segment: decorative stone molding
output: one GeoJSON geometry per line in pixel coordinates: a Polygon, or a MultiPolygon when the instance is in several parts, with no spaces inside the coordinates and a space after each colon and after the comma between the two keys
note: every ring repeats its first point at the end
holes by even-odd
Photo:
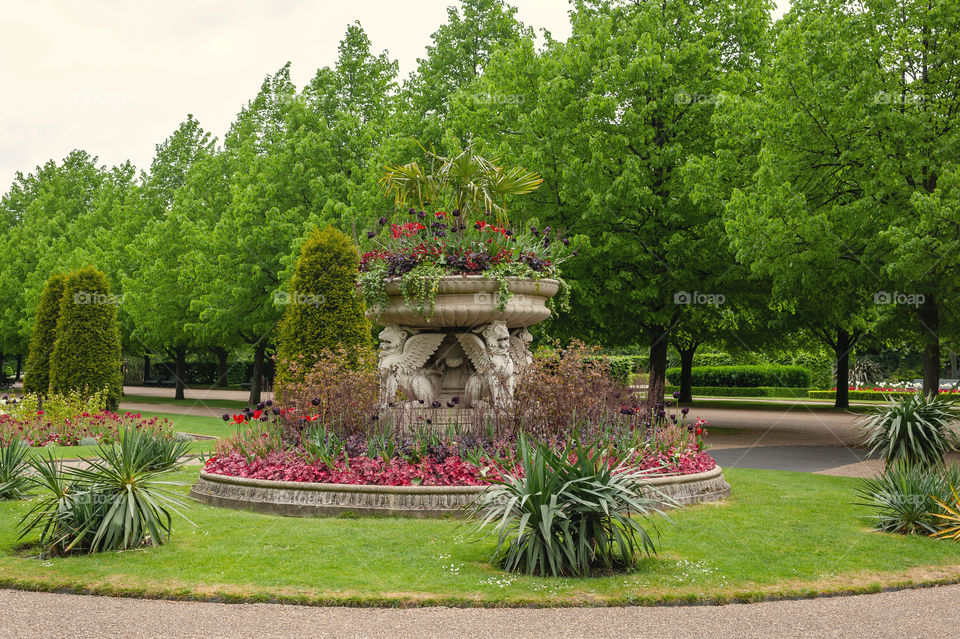
{"type": "Polygon", "coordinates": [[[368,310],[367,317],[385,328],[379,333],[380,345],[379,371],[381,383],[381,410],[385,411],[402,396],[413,407],[442,405],[454,398],[464,399],[462,408],[477,407],[481,402],[500,407],[509,405],[512,401],[515,378],[533,360],[528,348],[532,338],[527,327],[548,318],[551,314],[545,303],[559,291],[559,282],[551,279],[506,278],[511,295],[503,310],[498,310],[498,285],[496,279],[479,276],[447,276],[440,279],[437,294],[429,317],[409,307],[401,294],[398,280],[390,281],[385,285],[389,301],[385,308],[368,310]]]}
{"type": "MultiPolygon", "coordinates": [[[[191,489],[190,496],[205,504],[289,516],[309,516],[338,515],[350,512],[360,515],[417,517],[423,518],[448,517],[463,517],[476,496],[487,488],[471,486],[438,487],[430,486],[387,486],[331,484],[262,480],[211,474],[201,471],[199,480],[191,489]]],[[[665,495],[681,505],[719,501],[730,495],[730,485],[724,480],[721,467],[717,466],[708,472],[686,475],[650,477],[648,496],[665,495]]]]}

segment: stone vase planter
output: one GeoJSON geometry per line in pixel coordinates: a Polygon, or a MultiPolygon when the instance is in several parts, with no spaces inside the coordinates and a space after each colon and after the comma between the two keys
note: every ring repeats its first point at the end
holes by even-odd
{"type": "Polygon", "coordinates": [[[460,275],[441,277],[432,315],[426,316],[409,307],[401,294],[399,280],[395,279],[388,281],[386,287],[389,302],[384,309],[367,311],[367,317],[375,323],[384,326],[395,324],[420,329],[457,328],[464,329],[500,321],[510,329],[528,327],[543,321],[551,315],[545,303],[558,292],[560,284],[557,280],[510,277],[508,288],[513,295],[508,301],[504,310],[498,310],[497,283],[494,278],[475,275],[460,275]]]}
{"type": "Polygon", "coordinates": [[[559,292],[560,282],[552,279],[507,278],[510,296],[502,309],[498,308],[498,282],[492,277],[459,275],[441,277],[432,307],[426,314],[409,306],[401,293],[399,279],[387,280],[386,291],[389,301],[383,308],[369,309],[367,318],[385,327],[380,335],[381,408],[385,411],[403,399],[413,406],[439,407],[446,403],[472,409],[480,405],[505,406],[512,401],[515,377],[533,360],[528,347],[533,337],[526,328],[549,318],[551,312],[546,302],[559,292]]]}

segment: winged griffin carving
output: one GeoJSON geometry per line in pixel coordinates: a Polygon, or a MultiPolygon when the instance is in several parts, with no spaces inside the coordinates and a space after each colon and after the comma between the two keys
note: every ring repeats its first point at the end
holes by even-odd
{"type": "Polygon", "coordinates": [[[436,351],[445,337],[444,333],[430,333],[418,334],[412,329],[393,324],[385,327],[379,335],[380,343],[380,356],[378,365],[381,385],[381,401],[385,406],[396,397],[397,392],[401,391],[407,400],[421,400],[429,404],[436,400],[438,393],[430,373],[424,366],[436,351]]]}
{"type": "Polygon", "coordinates": [[[489,399],[494,406],[501,406],[512,399],[514,387],[514,363],[510,353],[510,333],[503,321],[496,321],[471,333],[458,334],[458,340],[473,365],[475,371],[468,380],[465,388],[463,404],[466,408],[474,407],[481,401],[489,399]]]}

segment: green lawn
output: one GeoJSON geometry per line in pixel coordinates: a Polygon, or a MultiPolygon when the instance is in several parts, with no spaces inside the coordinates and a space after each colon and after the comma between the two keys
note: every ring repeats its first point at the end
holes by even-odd
{"type": "Polygon", "coordinates": [[[124,403],[135,403],[158,404],[185,406],[201,406],[213,408],[232,409],[241,409],[249,405],[246,401],[236,400],[212,399],[194,399],[190,398],[182,400],[175,400],[173,397],[174,391],[170,388],[170,397],[163,397],[131,394],[133,395],[123,395],[120,406],[122,410],[124,403]]]}
{"type": "MultiPolygon", "coordinates": [[[[0,503],[0,586],[124,595],[240,601],[283,601],[305,603],[364,605],[595,605],[635,603],[754,600],[766,597],[803,596],[818,593],[874,591],[886,587],[960,580],[960,546],[953,542],[876,533],[866,529],[864,508],[852,505],[857,480],[809,474],[733,469],[725,471],[734,495],[723,505],[703,505],[672,513],[676,526],[661,525],[664,534],[659,558],[644,559],[634,573],[580,580],[512,576],[488,565],[492,540],[474,538],[471,525],[451,520],[422,520],[391,518],[287,518],[194,505],[187,512],[197,527],[178,520],[172,542],[168,546],[122,553],[39,560],[16,548],[15,523],[30,505],[26,502],[0,503]]],[[[195,469],[182,474],[184,480],[193,481],[195,469]]]]}
{"type": "MultiPolygon", "coordinates": [[[[716,398],[694,398],[693,402],[685,402],[680,405],[695,408],[718,408],[781,411],[788,409],[828,413],[868,413],[876,406],[885,402],[868,402],[872,405],[854,405],[845,409],[837,409],[830,403],[813,400],[800,400],[793,398],[769,398],[765,399],[757,398],[732,398],[728,399],[716,398]]],[[[672,396],[666,399],[672,400],[672,396]]]]}

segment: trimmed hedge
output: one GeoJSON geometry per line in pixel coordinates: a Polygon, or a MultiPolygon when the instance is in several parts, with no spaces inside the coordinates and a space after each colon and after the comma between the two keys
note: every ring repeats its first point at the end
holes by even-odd
{"type": "MultiPolygon", "coordinates": [[[[901,399],[914,395],[917,391],[885,391],[863,390],[849,390],[849,400],[884,400],[888,398],[901,399]]],[[[814,399],[836,399],[836,390],[812,390],[807,393],[808,397],[814,399]]],[[[945,400],[950,401],[955,401],[960,398],[960,393],[946,393],[942,392],[938,395],[945,400]]]]}
{"type": "MultiPolygon", "coordinates": [[[[807,388],[777,387],[730,387],[702,386],[700,387],[692,387],[692,396],[697,397],[711,396],[722,397],[778,397],[801,398],[807,397],[807,388]]],[[[665,386],[665,394],[669,395],[680,390],[679,386],[665,386]]]]}
{"type": "Polygon", "coordinates": [[[734,360],[732,356],[727,353],[721,352],[707,352],[699,353],[694,354],[694,366],[723,366],[734,365],[734,360]]]}
{"type": "Polygon", "coordinates": [[[613,355],[611,356],[604,356],[608,363],[611,376],[624,385],[628,385],[632,375],[639,372],[648,365],[648,357],[639,355],[613,355]]]}
{"type": "Polygon", "coordinates": [[[48,279],[39,301],[28,352],[23,383],[24,391],[46,395],[50,386],[50,361],[56,338],[57,325],[66,278],[65,274],[55,274],[48,279]]]}
{"type": "Polygon", "coordinates": [[[116,411],[122,391],[122,365],[121,340],[117,316],[117,304],[103,273],[91,267],[72,272],[67,276],[61,301],[55,343],[50,361],[50,392],[65,394],[75,390],[86,394],[104,390],[108,409],[116,411]]]}
{"type": "Polygon", "coordinates": [[[364,316],[365,305],[355,286],[360,258],[353,243],[345,234],[331,226],[311,233],[304,243],[291,280],[288,304],[280,326],[277,351],[278,377],[284,377],[284,363],[298,357],[313,358],[325,351],[342,347],[371,346],[369,321],[364,316]]]}
{"type": "MultiPolygon", "coordinates": [[[[762,366],[740,365],[742,366],[694,366],[691,370],[691,386],[738,387],[771,387],[810,388],[811,374],[808,369],[797,366],[780,366],[776,365],[762,366]]],[[[666,376],[672,384],[678,384],[680,380],[681,368],[675,367],[666,369],[666,376]]]]}

